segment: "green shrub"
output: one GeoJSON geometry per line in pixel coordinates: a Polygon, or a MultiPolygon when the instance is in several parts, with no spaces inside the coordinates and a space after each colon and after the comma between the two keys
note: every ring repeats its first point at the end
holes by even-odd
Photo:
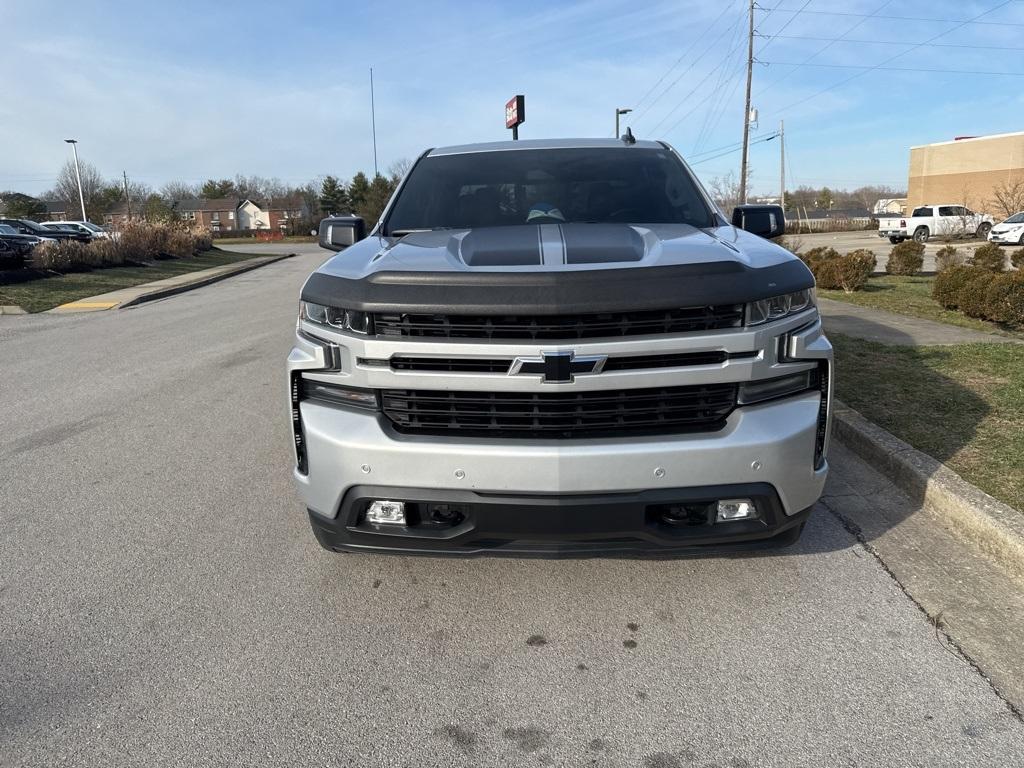
{"type": "Polygon", "coordinates": [[[939,273],[934,280],[932,293],[933,299],[946,309],[955,309],[960,308],[961,293],[966,283],[980,276],[986,276],[986,271],[978,267],[962,265],[952,267],[939,273]]]}
{"type": "Polygon", "coordinates": [[[995,275],[987,286],[985,301],[986,318],[999,322],[1020,325],[1024,325],[1024,272],[1011,272],[995,275]]]}
{"type": "Polygon", "coordinates": [[[816,261],[812,267],[818,287],[824,289],[840,289],[847,293],[851,293],[862,288],[867,282],[874,268],[874,255],[869,251],[859,253],[852,253],[816,261]]]}
{"type": "Polygon", "coordinates": [[[987,243],[975,248],[974,253],[968,261],[971,265],[983,268],[991,272],[1002,272],[1005,268],[1005,257],[1004,253],[996,243],[987,243]]]}
{"type": "Polygon", "coordinates": [[[921,271],[925,249],[924,243],[909,240],[897,244],[892,249],[886,267],[887,273],[894,275],[916,275],[921,271]]]}
{"type": "Polygon", "coordinates": [[[941,272],[949,269],[955,266],[962,266],[965,262],[965,258],[958,250],[955,246],[947,245],[938,250],[936,254],[936,271],[941,272]]]}
{"type": "Polygon", "coordinates": [[[1024,247],[1011,252],[1010,258],[1012,265],[1018,269],[1024,269],[1024,247]]]}

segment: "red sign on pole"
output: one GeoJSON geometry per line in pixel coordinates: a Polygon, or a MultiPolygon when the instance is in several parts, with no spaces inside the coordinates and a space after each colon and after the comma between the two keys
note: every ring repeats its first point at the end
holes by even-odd
{"type": "Polygon", "coordinates": [[[506,128],[513,129],[525,122],[525,99],[524,95],[517,95],[508,101],[505,106],[505,116],[506,128]]]}

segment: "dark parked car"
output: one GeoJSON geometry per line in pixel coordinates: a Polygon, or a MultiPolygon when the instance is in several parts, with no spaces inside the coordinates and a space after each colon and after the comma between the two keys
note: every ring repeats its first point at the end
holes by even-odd
{"type": "Polygon", "coordinates": [[[41,238],[33,235],[21,234],[16,229],[9,225],[5,224],[0,224],[0,242],[7,246],[4,250],[8,254],[12,252],[18,255],[27,255],[35,246],[45,241],[41,238]]]}
{"type": "Polygon", "coordinates": [[[38,223],[30,220],[0,218],[0,224],[5,224],[11,226],[20,234],[31,235],[41,238],[49,238],[57,240],[75,240],[86,243],[90,242],[90,237],[77,231],[65,230],[54,230],[45,228],[38,223]]]}

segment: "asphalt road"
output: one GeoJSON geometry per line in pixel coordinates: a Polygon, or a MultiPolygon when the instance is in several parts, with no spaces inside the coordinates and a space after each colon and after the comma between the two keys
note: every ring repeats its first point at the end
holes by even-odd
{"type": "Polygon", "coordinates": [[[772,557],[670,561],[468,561],[326,554],[315,544],[293,488],[282,362],[290,347],[299,285],[323,254],[310,252],[196,291],[133,309],[74,316],[0,317],[0,766],[236,765],[355,766],[637,766],[648,768],[787,766],[1008,766],[1024,755],[1024,728],[977,670],[951,651],[889,573],[826,509],[818,509],[798,547],[772,557]]]}

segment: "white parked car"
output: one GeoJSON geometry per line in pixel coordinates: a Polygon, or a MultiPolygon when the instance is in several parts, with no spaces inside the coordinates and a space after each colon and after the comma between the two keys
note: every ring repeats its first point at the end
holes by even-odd
{"type": "Polygon", "coordinates": [[[947,204],[924,205],[914,209],[910,216],[883,216],[879,218],[878,237],[887,238],[894,244],[912,238],[918,242],[926,242],[932,237],[969,237],[974,236],[984,240],[988,235],[993,223],[992,217],[985,214],[976,213],[961,205],[947,204]]]}
{"type": "Polygon", "coordinates": [[[70,228],[87,235],[92,239],[108,239],[116,236],[106,231],[104,228],[91,222],[71,221],[50,221],[43,222],[43,226],[50,228],[70,228]]]}
{"type": "Polygon", "coordinates": [[[1024,246],[1024,210],[1011,216],[991,229],[988,239],[991,242],[999,244],[1014,244],[1024,246]]]}

